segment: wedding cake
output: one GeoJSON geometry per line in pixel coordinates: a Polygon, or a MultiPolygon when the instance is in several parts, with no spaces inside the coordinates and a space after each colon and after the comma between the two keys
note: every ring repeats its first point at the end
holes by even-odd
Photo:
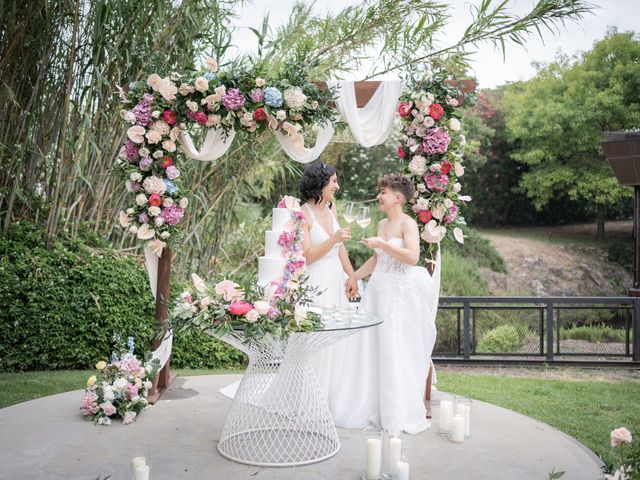
{"type": "Polygon", "coordinates": [[[276,281],[281,277],[286,266],[287,260],[283,246],[279,245],[278,241],[282,232],[291,230],[291,226],[292,222],[291,213],[287,208],[274,208],[272,211],[272,229],[265,231],[265,255],[258,258],[258,284],[263,287],[269,285],[272,281],[276,281]]]}

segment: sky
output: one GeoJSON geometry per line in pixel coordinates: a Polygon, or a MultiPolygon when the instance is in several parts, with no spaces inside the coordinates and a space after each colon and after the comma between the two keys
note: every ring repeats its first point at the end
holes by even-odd
{"type": "MultiPolygon", "coordinates": [[[[590,0],[598,7],[593,15],[588,15],[578,23],[567,23],[565,27],[560,26],[559,32],[554,35],[546,30],[543,42],[537,34],[531,36],[524,47],[512,43],[507,45],[506,58],[489,43],[480,45],[472,59],[471,67],[475,74],[480,88],[491,88],[510,81],[525,80],[534,76],[536,71],[531,62],[551,62],[559,51],[571,55],[590,49],[594,42],[604,37],[608,27],[615,26],[620,31],[630,31],[640,32],[640,0],[590,0]]],[[[233,44],[243,46],[242,51],[250,51],[256,44],[254,36],[247,27],[259,28],[264,14],[269,12],[271,26],[276,27],[284,23],[287,19],[295,0],[254,0],[239,12],[239,18],[233,23],[238,27],[233,44]]],[[[470,21],[469,5],[480,3],[480,0],[447,0],[451,7],[454,20],[446,28],[446,33],[449,38],[458,39],[470,21]]],[[[316,0],[314,10],[321,15],[327,12],[336,13],[347,5],[358,4],[360,0],[316,0]]],[[[509,0],[509,7],[515,13],[520,14],[528,10],[534,4],[534,0],[509,0]]],[[[352,75],[354,80],[363,79],[365,71],[352,75]]],[[[381,78],[392,78],[388,75],[381,78]]]]}

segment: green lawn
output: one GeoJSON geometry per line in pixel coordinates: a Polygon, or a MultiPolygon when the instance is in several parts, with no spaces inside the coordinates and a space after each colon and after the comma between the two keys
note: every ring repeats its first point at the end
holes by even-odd
{"type": "MultiPolygon", "coordinates": [[[[517,411],[549,424],[576,438],[607,461],[611,461],[611,449],[609,445],[609,434],[611,430],[620,426],[626,426],[636,436],[640,436],[640,417],[637,412],[640,395],[640,382],[624,379],[611,383],[579,380],[565,380],[484,374],[472,375],[449,371],[439,371],[438,384],[439,389],[494,404],[517,411]]],[[[53,371],[48,372],[0,373],[0,408],[44,396],[82,388],[91,371],[53,371]]],[[[185,369],[176,371],[180,376],[211,374],[226,374],[241,373],[237,370],[193,370],[185,369]]]]}
{"type": "Polygon", "coordinates": [[[609,443],[610,430],[624,425],[636,436],[640,436],[640,415],[638,415],[638,402],[640,398],[640,383],[630,380],[613,383],[535,378],[527,378],[491,375],[464,375],[459,373],[441,372],[438,376],[438,388],[444,391],[466,396],[514,410],[542,421],[574,437],[601,457],[605,462],[613,460],[609,443]]]}

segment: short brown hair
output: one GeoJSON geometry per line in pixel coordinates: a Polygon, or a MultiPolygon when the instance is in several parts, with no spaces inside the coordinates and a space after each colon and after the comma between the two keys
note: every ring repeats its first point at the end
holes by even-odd
{"type": "Polygon", "coordinates": [[[381,177],[378,181],[378,189],[387,188],[399,193],[404,197],[404,204],[413,197],[415,189],[411,181],[406,177],[400,174],[394,173],[390,174],[387,174],[381,177]]]}

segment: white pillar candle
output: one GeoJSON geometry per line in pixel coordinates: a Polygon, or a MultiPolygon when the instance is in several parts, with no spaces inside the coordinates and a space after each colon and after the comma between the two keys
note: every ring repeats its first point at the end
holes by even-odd
{"type": "Polygon", "coordinates": [[[138,466],[142,466],[146,465],[146,458],[142,456],[138,457],[134,457],[132,460],[132,467],[134,468],[138,466]]]}
{"type": "Polygon", "coordinates": [[[391,475],[395,475],[397,470],[397,465],[401,458],[401,439],[396,437],[392,437],[389,442],[389,467],[391,475]]]}
{"type": "Polygon", "coordinates": [[[366,462],[365,475],[368,478],[379,478],[381,474],[381,450],[382,444],[380,438],[369,438],[367,441],[366,462]]]}
{"type": "Polygon", "coordinates": [[[447,400],[440,401],[439,421],[440,431],[443,432],[450,432],[452,427],[453,403],[447,400]]]}
{"type": "Polygon", "coordinates": [[[149,480],[149,466],[145,465],[141,465],[134,467],[134,480],[149,480]]]}
{"type": "Polygon", "coordinates": [[[401,461],[397,463],[397,473],[395,478],[398,480],[409,480],[409,463],[407,462],[401,461]]]}
{"type": "Polygon", "coordinates": [[[469,437],[470,435],[470,414],[471,408],[467,405],[461,404],[457,406],[457,414],[464,417],[465,423],[465,437],[469,437]]]}
{"type": "Polygon", "coordinates": [[[465,421],[464,417],[459,415],[455,415],[452,419],[452,427],[451,440],[454,442],[461,443],[464,441],[465,431],[465,421]]]}

